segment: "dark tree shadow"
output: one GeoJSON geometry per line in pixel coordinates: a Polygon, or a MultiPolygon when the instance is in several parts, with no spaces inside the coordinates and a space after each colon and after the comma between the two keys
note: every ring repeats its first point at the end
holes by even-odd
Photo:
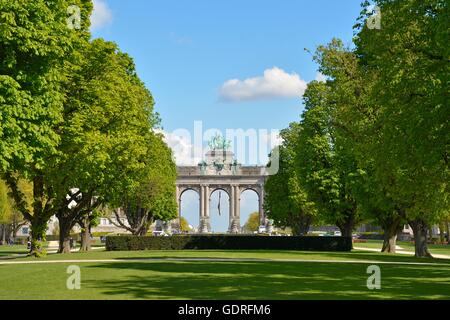
{"type": "MultiPolygon", "coordinates": [[[[272,259],[271,254],[280,254],[292,255],[290,256],[286,256],[286,259],[296,259],[294,255],[299,255],[299,260],[319,260],[316,255],[322,255],[322,254],[328,258],[323,260],[335,260],[339,259],[344,260],[362,261],[401,262],[426,263],[447,264],[450,266],[450,259],[428,258],[417,258],[410,256],[386,254],[366,251],[342,252],[323,252],[299,251],[255,250],[228,250],[229,254],[237,253],[246,254],[245,260],[252,260],[256,261],[272,259]],[[262,253],[268,256],[266,257],[251,258],[251,255],[262,253]]],[[[183,257],[175,254],[171,255],[167,250],[164,254],[158,254],[157,250],[150,250],[146,251],[141,251],[141,253],[148,253],[148,256],[130,257],[116,258],[120,260],[137,260],[160,259],[227,259],[227,257],[216,256],[217,251],[209,250],[183,250],[186,252],[201,252],[205,254],[212,254],[199,257],[183,257]]],[[[283,257],[278,256],[274,259],[283,259],[283,257]]],[[[240,259],[232,257],[228,259],[240,259]]],[[[225,251],[219,251],[222,253],[225,251]]]]}
{"type": "Polygon", "coordinates": [[[250,262],[172,262],[133,262],[103,263],[89,268],[105,269],[105,275],[111,270],[131,270],[132,274],[120,279],[98,280],[89,280],[82,284],[95,289],[112,298],[124,295],[131,296],[135,299],[257,299],[304,299],[450,299],[450,269],[445,266],[416,266],[382,265],[382,289],[372,291],[367,288],[367,264],[302,263],[250,262]]]}

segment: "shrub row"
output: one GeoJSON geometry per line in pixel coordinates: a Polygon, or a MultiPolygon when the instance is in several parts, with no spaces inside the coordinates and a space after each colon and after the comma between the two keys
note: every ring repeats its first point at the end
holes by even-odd
{"type": "Polygon", "coordinates": [[[106,241],[106,250],[111,251],[155,250],[185,250],[189,249],[208,250],[279,250],[325,251],[350,251],[352,247],[352,239],[348,237],[277,237],[250,235],[179,235],[167,237],[145,236],[141,237],[135,236],[128,235],[124,236],[107,236],[106,241]]]}

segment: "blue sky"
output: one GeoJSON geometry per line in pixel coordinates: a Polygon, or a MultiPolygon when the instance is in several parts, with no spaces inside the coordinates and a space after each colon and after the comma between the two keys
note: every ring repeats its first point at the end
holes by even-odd
{"type": "MultiPolygon", "coordinates": [[[[203,128],[234,129],[284,129],[291,121],[297,121],[302,111],[301,95],[306,83],[317,78],[317,67],[304,48],[312,50],[337,36],[350,46],[353,34],[352,28],[360,11],[360,0],[316,0],[312,1],[290,0],[192,0],[188,1],[178,0],[95,0],[96,12],[94,17],[93,36],[117,42],[122,51],[129,53],[135,60],[139,75],[151,91],[156,101],[156,110],[160,113],[164,130],[169,133],[180,128],[193,129],[194,121],[203,121],[203,128]]],[[[255,196],[241,209],[244,223],[249,213],[257,208],[255,196]]],[[[194,205],[184,211],[195,211],[194,205]]],[[[217,229],[227,229],[223,225],[217,229]]]]}

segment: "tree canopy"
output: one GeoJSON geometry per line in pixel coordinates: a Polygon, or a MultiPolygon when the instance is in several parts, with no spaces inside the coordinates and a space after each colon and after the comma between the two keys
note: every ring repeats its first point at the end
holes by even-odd
{"type": "MultiPolygon", "coordinates": [[[[319,46],[313,56],[326,80],[322,82],[312,81],[308,86],[303,98],[305,110],[297,126],[297,135],[286,137],[283,145],[292,144],[296,146],[295,159],[295,173],[289,173],[284,182],[297,175],[300,187],[308,200],[314,202],[320,218],[341,228],[343,234],[349,236],[353,228],[361,221],[370,221],[382,226],[386,236],[383,250],[395,252],[395,236],[402,228],[403,223],[407,222],[413,227],[416,246],[416,256],[429,256],[426,241],[429,226],[443,220],[448,213],[450,172],[448,159],[450,140],[447,94],[450,79],[448,2],[439,0],[417,1],[378,0],[373,3],[379,7],[381,27],[373,29],[365,23],[372,13],[367,10],[370,2],[364,2],[362,13],[355,26],[355,48],[346,48],[340,40],[334,39],[327,45],[319,46]]],[[[289,166],[281,161],[281,165],[287,173],[289,166]]],[[[284,198],[286,204],[290,196],[286,191],[284,198]]]]}
{"type": "Polygon", "coordinates": [[[99,39],[90,40],[89,25],[92,4],[91,0],[63,1],[1,1],[0,63],[0,152],[0,172],[7,184],[15,206],[31,224],[32,252],[36,255],[45,254],[42,245],[50,216],[57,215],[59,222],[61,252],[69,252],[68,241],[71,229],[76,223],[83,224],[84,231],[90,228],[87,224],[95,220],[96,207],[111,205],[124,205],[117,199],[127,196],[133,204],[145,205],[152,218],[168,219],[177,212],[175,199],[168,200],[175,191],[175,168],[170,151],[163,141],[161,136],[155,132],[159,125],[159,118],[153,109],[153,97],[138,76],[132,57],[120,51],[116,44],[99,39]],[[75,29],[68,26],[68,8],[73,5],[79,6],[81,15],[81,25],[75,29]],[[32,187],[32,205],[31,209],[20,185],[22,180],[28,180],[32,187]]]}
{"type": "Polygon", "coordinates": [[[280,227],[290,227],[295,235],[306,235],[316,214],[316,210],[313,202],[308,199],[305,191],[300,183],[298,175],[295,169],[295,159],[298,151],[297,146],[297,140],[295,136],[299,133],[300,127],[298,123],[292,123],[290,127],[282,131],[280,136],[283,140],[283,144],[279,148],[278,153],[279,165],[279,169],[277,174],[269,176],[265,185],[265,208],[269,218],[274,220],[275,224],[280,227]]]}
{"type": "Polygon", "coordinates": [[[247,232],[252,233],[256,231],[258,231],[260,224],[259,212],[254,212],[250,214],[244,226],[244,230],[247,232]]]}

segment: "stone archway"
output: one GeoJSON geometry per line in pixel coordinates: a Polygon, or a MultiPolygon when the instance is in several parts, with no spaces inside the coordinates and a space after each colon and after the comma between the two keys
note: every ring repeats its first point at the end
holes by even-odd
{"type": "Polygon", "coordinates": [[[240,197],[242,192],[249,189],[254,191],[258,194],[260,222],[261,226],[266,226],[268,222],[264,213],[264,185],[266,178],[266,167],[260,166],[242,166],[237,163],[232,152],[221,150],[211,150],[206,155],[204,161],[200,162],[198,166],[181,166],[177,167],[177,200],[180,205],[180,196],[184,191],[190,189],[195,190],[200,194],[199,233],[207,233],[211,232],[211,227],[209,202],[211,195],[214,190],[221,189],[227,192],[229,196],[229,233],[241,233],[240,216],[240,197]]]}

